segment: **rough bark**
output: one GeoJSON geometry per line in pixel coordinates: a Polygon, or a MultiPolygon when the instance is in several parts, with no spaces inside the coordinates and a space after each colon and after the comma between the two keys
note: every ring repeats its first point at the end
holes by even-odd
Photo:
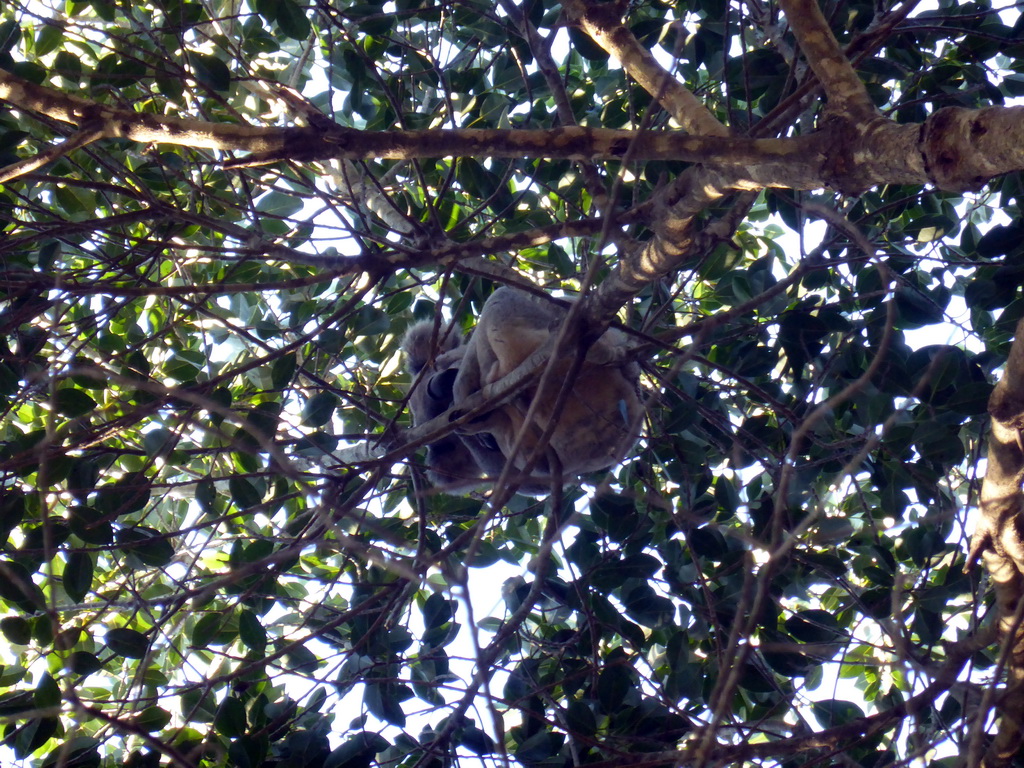
{"type": "Polygon", "coordinates": [[[994,176],[1024,168],[1024,107],[939,110],[923,124],[898,124],[879,117],[863,125],[833,118],[812,134],[778,139],[752,139],[696,135],[667,131],[640,132],[572,126],[542,130],[439,130],[368,132],[332,124],[300,127],[271,127],[207,122],[113,108],[29,82],[0,70],[0,99],[19,109],[46,116],[90,131],[94,136],[206,149],[253,152],[255,157],[235,161],[235,165],[260,164],[277,160],[310,161],[335,158],[355,160],[465,156],[478,157],[533,157],[579,159],[612,159],[626,156],[635,161],[675,159],[698,163],[717,172],[716,188],[724,192],[772,187],[807,190],[829,187],[856,192],[877,184],[933,184],[952,191],[975,189],[994,176]]]}
{"type": "Polygon", "coordinates": [[[980,495],[979,519],[971,543],[969,562],[982,559],[994,585],[1002,650],[1001,665],[1006,674],[1006,687],[998,701],[1001,716],[998,732],[980,764],[986,768],[1009,765],[1024,742],[1024,637],[1021,625],[1024,590],[1024,528],[1020,514],[1024,508],[1024,454],[1021,436],[1024,425],[1024,319],[1018,325],[1004,373],[990,397],[989,412],[992,420],[988,448],[987,467],[980,495]]]}

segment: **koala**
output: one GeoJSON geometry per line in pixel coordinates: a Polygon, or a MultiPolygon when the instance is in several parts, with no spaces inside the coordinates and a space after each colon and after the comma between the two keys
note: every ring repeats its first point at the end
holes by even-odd
{"type": "MultiPolygon", "coordinates": [[[[404,338],[402,347],[405,354],[407,370],[414,376],[420,376],[410,395],[409,403],[415,425],[424,423],[448,411],[453,405],[454,382],[467,349],[461,333],[450,331],[441,340],[440,346],[435,344],[435,326],[433,321],[423,321],[412,326],[404,338]]],[[[427,460],[428,476],[433,484],[444,489],[459,490],[478,486],[487,474],[497,476],[504,465],[504,457],[493,440],[485,433],[480,433],[471,439],[463,440],[460,435],[452,433],[427,445],[427,460]]]]}
{"type": "MultiPolygon", "coordinates": [[[[638,437],[643,408],[639,391],[639,366],[634,362],[620,362],[627,338],[619,331],[610,328],[595,342],[579,370],[562,408],[554,408],[559,390],[575,361],[570,357],[556,362],[556,385],[542,396],[532,422],[526,423],[527,411],[538,394],[537,381],[515,394],[508,401],[484,413],[477,414],[455,432],[427,446],[427,463],[431,482],[447,490],[463,490],[497,478],[505,468],[519,435],[523,435],[521,446],[512,459],[512,469],[520,471],[520,491],[539,495],[549,490],[557,468],[566,483],[583,473],[606,469],[621,460],[638,437]],[[552,421],[555,425],[545,445],[540,442],[552,421]],[[522,473],[533,454],[538,454],[528,475],[522,473]]],[[[507,375],[556,334],[566,314],[563,308],[512,288],[500,288],[489,297],[468,341],[450,332],[435,353],[434,324],[429,321],[412,326],[403,344],[409,372],[422,375],[409,399],[416,425],[455,408],[454,419],[465,399],[507,375]]]]}

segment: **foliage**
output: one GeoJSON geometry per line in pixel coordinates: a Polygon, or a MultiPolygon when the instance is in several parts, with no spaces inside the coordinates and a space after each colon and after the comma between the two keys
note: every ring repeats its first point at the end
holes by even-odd
{"type": "MultiPolygon", "coordinates": [[[[600,163],[471,157],[226,170],[215,153],[113,140],[81,148],[0,187],[0,390],[4,407],[0,433],[0,630],[8,642],[0,675],[0,716],[7,755],[37,766],[431,766],[509,762],[529,767],[606,762],[669,764],[682,747],[700,763],[748,763],[885,765],[980,750],[998,648],[968,644],[986,612],[978,570],[965,572],[965,538],[992,379],[1024,307],[1019,175],[1000,178],[975,197],[891,184],[855,196],[770,190],[755,199],[738,228],[681,271],[644,288],[620,319],[645,346],[649,420],[635,455],[615,472],[547,500],[516,496],[503,506],[431,492],[415,453],[356,461],[345,452],[365,442],[392,445],[408,421],[398,343],[412,321],[443,314],[468,328],[501,274],[572,294],[611,269],[615,244],[651,237],[653,195],[686,167],[679,161],[600,163]],[[818,214],[809,202],[842,211],[851,225],[807,226],[818,214]]],[[[340,124],[361,128],[598,126],[650,130],[668,126],[669,116],[578,28],[567,29],[557,2],[300,4],[294,0],[156,0],[144,3],[68,0],[63,6],[13,0],[0,7],[0,66],[34,82],[147,114],[191,115],[215,122],[279,123],[286,85],[340,124]]],[[[870,33],[899,7],[842,0],[829,6],[833,28],[882,111],[909,123],[944,105],[998,105],[1023,91],[1022,21],[1001,17],[986,0],[918,12],[881,40],[870,33]]],[[[771,5],[653,0],[629,7],[628,29],[731,126],[807,130],[820,99],[798,114],[791,108],[808,75],[771,5]]],[[[0,167],[65,137],[61,124],[0,105],[0,167]]]]}

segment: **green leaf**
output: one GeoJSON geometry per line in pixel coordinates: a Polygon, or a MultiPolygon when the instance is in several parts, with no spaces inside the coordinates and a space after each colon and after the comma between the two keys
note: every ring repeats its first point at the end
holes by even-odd
{"type": "Polygon", "coordinates": [[[78,56],[66,50],[58,51],[54,59],[53,71],[62,77],[74,82],[81,81],[83,71],[81,62],[78,56]]]}
{"type": "Polygon", "coordinates": [[[240,509],[248,509],[261,503],[263,497],[250,480],[243,477],[234,476],[229,479],[229,491],[233,502],[240,509]]]}
{"type": "Polygon", "coordinates": [[[311,25],[306,15],[303,7],[293,0],[278,0],[275,19],[284,34],[295,40],[305,41],[311,33],[311,25]]]}
{"type": "Polygon", "coordinates": [[[319,661],[314,653],[304,646],[297,646],[292,648],[285,654],[284,659],[288,668],[299,673],[310,674],[319,667],[319,661]]]}
{"type": "Polygon", "coordinates": [[[44,673],[40,678],[34,693],[34,701],[37,707],[42,708],[58,707],[62,700],[62,696],[60,688],[52,676],[48,673],[44,673]]]}
{"type": "Polygon", "coordinates": [[[230,614],[215,612],[204,615],[197,621],[192,633],[191,642],[194,647],[204,648],[210,645],[225,645],[233,642],[238,635],[238,625],[232,621],[230,614]]]}
{"type": "Polygon", "coordinates": [[[267,644],[267,632],[254,612],[248,609],[242,609],[239,618],[239,636],[243,644],[255,652],[261,654],[265,651],[267,644]]]}
{"type": "Polygon", "coordinates": [[[62,415],[73,418],[87,413],[97,407],[97,402],[81,389],[66,387],[55,390],[54,396],[54,408],[62,415]]]}
{"type": "Polygon", "coordinates": [[[203,686],[197,686],[182,693],[180,699],[181,712],[188,722],[199,723],[212,723],[217,710],[217,704],[210,691],[203,686]]]}
{"type": "Polygon", "coordinates": [[[8,641],[15,644],[26,645],[32,640],[31,624],[21,616],[8,616],[0,619],[0,631],[8,641]]]}
{"type": "Polygon", "coordinates": [[[85,631],[80,627],[70,627],[58,632],[54,639],[54,648],[58,650],[68,650],[80,642],[86,635],[85,631]]]}
{"type": "Polygon", "coordinates": [[[316,394],[308,400],[302,411],[302,422],[305,427],[321,427],[330,422],[338,403],[338,397],[332,392],[324,391],[316,394]]]}
{"type": "Polygon", "coordinates": [[[69,509],[69,525],[72,532],[86,543],[100,546],[110,544],[114,539],[114,532],[113,527],[107,517],[92,507],[78,505],[69,509]]]}
{"type": "Polygon", "coordinates": [[[82,650],[71,652],[65,663],[68,670],[77,675],[84,677],[102,669],[102,664],[99,658],[95,654],[82,650]]]}
{"type": "Polygon", "coordinates": [[[279,390],[285,389],[291,382],[297,367],[297,357],[296,353],[292,352],[277,358],[274,362],[271,369],[271,379],[273,388],[279,390]]]}
{"type": "Polygon", "coordinates": [[[374,755],[382,753],[391,746],[385,739],[378,734],[363,731],[350,738],[329,754],[323,764],[323,768],[362,768],[367,767],[372,763],[374,755]]]}
{"type": "Polygon", "coordinates": [[[298,213],[302,208],[302,200],[296,196],[277,191],[272,191],[259,199],[257,203],[257,209],[260,213],[279,218],[288,218],[298,213]]]}
{"type": "Polygon", "coordinates": [[[597,732],[597,719],[591,706],[585,701],[575,700],[569,702],[566,708],[566,723],[571,732],[585,737],[592,736],[597,732]]]}
{"type": "Polygon", "coordinates": [[[820,726],[826,729],[844,725],[853,721],[865,717],[862,709],[852,702],[834,699],[811,703],[811,711],[820,726]]]}
{"type": "Polygon", "coordinates": [[[44,56],[59,48],[64,40],[63,28],[58,24],[50,22],[44,25],[37,36],[34,47],[34,55],[39,56],[44,56]]]}
{"type": "Polygon", "coordinates": [[[231,85],[231,74],[227,65],[217,57],[211,54],[189,52],[188,59],[193,72],[197,80],[204,85],[216,91],[228,91],[231,85]]]}
{"type": "Polygon", "coordinates": [[[422,610],[424,625],[427,630],[433,629],[441,626],[450,621],[453,617],[453,603],[441,593],[435,592],[430,595],[424,603],[422,610]]]}
{"type": "Polygon", "coordinates": [[[48,754],[41,764],[41,768],[100,768],[101,760],[97,747],[99,742],[94,738],[86,736],[77,736],[63,743],[59,747],[48,754]]]}
{"type": "Polygon", "coordinates": [[[16,757],[23,760],[27,758],[34,752],[40,748],[56,734],[60,726],[60,720],[56,717],[45,717],[41,718],[34,718],[21,725],[15,726],[12,733],[8,733],[4,742],[13,742],[13,750],[16,757]]]}
{"type": "Polygon", "coordinates": [[[242,702],[233,696],[227,696],[218,708],[213,723],[216,730],[221,734],[229,738],[236,738],[245,734],[248,726],[246,716],[245,708],[242,702]]]}
{"type": "Polygon", "coordinates": [[[571,45],[581,56],[592,61],[606,61],[609,57],[609,53],[596,43],[593,40],[588,34],[581,29],[575,26],[570,26],[568,30],[571,45]]]}
{"type": "Polygon", "coordinates": [[[13,49],[21,40],[21,30],[17,22],[13,20],[8,20],[0,23],[0,52],[7,52],[13,49]]]}
{"type": "Polygon", "coordinates": [[[817,642],[832,642],[842,637],[846,634],[832,614],[826,611],[815,609],[796,612],[785,621],[785,629],[794,637],[802,642],[812,643],[817,642]]]}
{"type": "Polygon", "coordinates": [[[151,482],[142,472],[133,472],[127,474],[115,483],[96,489],[98,493],[95,503],[96,509],[106,517],[111,516],[125,516],[141,510],[148,504],[150,497],[151,482]]]}
{"type": "Polygon", "coordinates": [[[214,508],[214,504],[217,497],[217,492],[215,484],[211,478],[207,477],[196,483],[195,492],[195,500],[205,512],[211,512],[214,508]]]}
{"type": "Polygon", "coordinates": [[[155,706],[147,707],[135,717],[132,721],[133,725],[145,732],[155,732],[163,730],[169,723],[171,719],[171,714],[162,708],[155,706]]]}
{"type": "Polygon", "coordinates": [[[115,628],[107,631],[105,641],[108,648],[117,655],[133,659],[140,659],[146,656],[149,646],[149,641],[145,635],[135,630],[127,628],[115,628]]]}
{"type": "Polygon", "coordinates": [[[625,666],[620,665],[606,666],[599,674],[597,684],[597,696],[602,712],[611,713],[616,711],[621,707],[629,692],[634,686],[631,674],[625,666]]]}
{"type": "Polygon", "coordinates": [[[33,692],[28,690],[18,690],[16,691],[10,691],[0,694],[0,715],[7,717],[12,716],[35,709],[33,692]]]}
{"type": "Polygon", "coordinates": [[[81,551],[74,551],[68,556],[63,573],[63,585],[66,592],[73,602],[81,602],[89,592],[92,584],[94,567],[92,558],[89,553],[81,551]]]}
{"type": "Polygon", "coordinates": [[[5,489],[0,491],[0,531],[5,539],[8,533],[21,523],[24,517],[26,509],[25,494],[17,489],[5,489]]]}
{"type": "Polygon", "coordinates": [[[369,712],[383,721],[399,727],[405,727],[406,717],[400,703],[398,686],[387,683],[369,682],[365,685],[363,700],[366,707],[369,712]]]}
{"type": "Polygon", "coordinates": [[[163,457],[170,453],[178,439],[177,435],[169,430],[160,428],[146,433],[143,437],[143,446],[148,456],[163,457]]]}
{"type": "Polygon", "coordinates": [[[464,727],[459,735],[460,736],[459,743],[464,746],[477,755],[483,755],[494,754],[496,750],[496,745],[493,739],[478,727],[471,725],[464,727]]]}
{"type": "Polygon", "coordinates": [[[30,572],[21,563],[10,561],[0,561],[0,599],[13,604],[26,613],[32,613],[45,608],[46,601],[41,589],[32,580],[30,572]]]}
{"type": "Polygon", "coordinates": [[[156,567],[162,567],[169,564],[174,558],[174,546],[167,536],[152,528],[141,526],[119,530],[116,535],[116,541],[121,551],[135,557],[144,564],[156,567]]]}
{"type": "Polygon", "coordinates": [[[514,755],[517,760],[527,766],[544,763],[559,754],[565,739],[565,734],[546,731],[541,731],[529,737],[515,749],[514,755]]]}

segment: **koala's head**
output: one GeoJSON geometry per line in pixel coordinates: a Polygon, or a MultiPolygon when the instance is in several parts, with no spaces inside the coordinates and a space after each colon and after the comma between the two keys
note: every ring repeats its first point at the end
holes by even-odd
{"type": "MultiPolygon", "coordinates": [[[[409,372],[415,376],[409,402],[414,424],[418,425],[433,419],[449,410],[453,405],[454,385],[467,349],[462,335],[454,332],[437,334],[432,321],[423,321],[411,327],[402,344],[409,372]],[[440,344],[436,343],[440,334],[440,344]]],[[[496,477],[504,467],[505,459],[493,437],[485,432],[468,435],[453,432],[427,445],[427,461],[428,475],[432,483],[443,489],[458,491],[480,486],[485,477],[496,477]]]]}

